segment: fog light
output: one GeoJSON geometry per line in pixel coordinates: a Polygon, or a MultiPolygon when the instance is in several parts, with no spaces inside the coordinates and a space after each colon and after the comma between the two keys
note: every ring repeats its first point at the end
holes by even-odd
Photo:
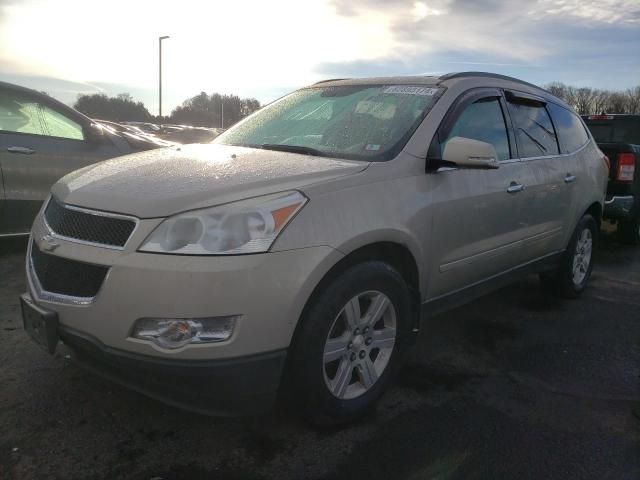
{"type": "Polygon", "coordinates": [[[230,338],[234,329],[237,316],[187,319],[144,318],[137,320],[132,333],[133,338],[151,341],[161,347],[168,349],[176,349],[191,344],[211,343],[224,341],[230,338]]]}

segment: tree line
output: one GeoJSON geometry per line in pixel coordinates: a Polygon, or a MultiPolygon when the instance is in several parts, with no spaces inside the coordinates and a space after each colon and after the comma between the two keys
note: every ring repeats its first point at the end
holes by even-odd
{"type": "Polygon", "coordinates": [[[151,114],[142,102],[136,102],[129,93],[124,93],[111,97],[104,94],[79,95],[73,107],[91,118],[116,122],[131,121],[153,122],[167,124],[184,124],[194,126],[222,128],[227,128],[260,108],[260,102],[253,98],[241,98],[235,95],[222,95],[218,93],[209,94],[202,92],[197,95],[186,100],[174,109],[169,116],[158,117],[151,114]]]}
{"type": "Polygon", "coordinates": [[[578,114],[582,115],[608,113],[611,114],[640,114],[640,85],[626,90],[618,91],[585,87],[577,87],[564,84],[560,82],[554,82],[545,86],[546,90],[564,101],[575,110],[578,114]]]}

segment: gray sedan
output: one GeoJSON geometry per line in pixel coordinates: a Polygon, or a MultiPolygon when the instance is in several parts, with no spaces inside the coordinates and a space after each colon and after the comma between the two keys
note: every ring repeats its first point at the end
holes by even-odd
{"type": "Polygon", "coordinates": [[[27,235],[35,217],[53,184],[67,173],[100,161],[136,151],[157,148],[157,143],[141,141],[134,142],[117,133],[99,126],[86,116],[43,93],[8,83],[0,82],[0,237],[7,236],[27,235]]]}

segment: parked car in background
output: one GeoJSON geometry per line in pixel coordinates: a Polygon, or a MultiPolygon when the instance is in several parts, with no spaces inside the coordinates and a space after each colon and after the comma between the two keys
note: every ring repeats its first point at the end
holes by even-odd
{"type": "Polygon", "coordinates": [[[209,145],[194,145],[114,159],[67,175],[53,186],[50,199],[34,222],[27,257],[28,292],[21,296],[25,330],[51,353],[61,338],[75,359],[94,371],[174,405],[217,414],[243,413],[268,409],[283,391],[312,423],[324,425],[347,422],[370,410],[391,382],[425,317],[469,300],[531,272],[542,272],[542,283],[564,297],[579,297],[590,279],[602,213],[608,169],[604,158],[582,121],[566,104],[540,88],[509,77],[476,72],[427,77],[399,77],[327,81],[296,91],[236,124],[209,145]]]}
{"type": "Polygon", "coordinates": [[[112,157],[160,146],[126,137],[101,127],[86,116],[45,94],[9,83],[0,82],[0,197],[0,236],[26,235],[51,186],[60,178],[69,172],[112,157]]]}
{"type": "Polygon", "coordinates": [[[125,125],[129,125],[135,127],[140,130],[146,133],[155,134],[159,133],[161,130],[160,126],[149,122],[129,121],[123,121],[122,124],[125,125]]]}
{"type": "Polygon", "coordinates": [[[166,140],[182,144],[195,143],[208,143],[215,139],[221,132],[217,129],[201,127],[165,125],[162,125],[162,131],[157,135],[166,140]]]}
{"type": "Polygon", "coordinates": [[[131,125],[125,125],[115,122],[98,119],[94,119],[94,121],[113,133],[116,133],[124,137],[133,146],[138,148],[138,150],[149,150],[147,149],[166,147],[176,145],[176,142],[172,142],[161,138],[154,134],[149,134],[131,125]]]}
{"type": "Polygon", "coordinates": [[[604,218],[613,222],[617,223],[619,233],[622,240],[632,244],[640,244],[640,170],[638,166],[640,162],[640,115],[603,114],[583,117],[599,147],[609,157],[611,164],[607,193],[604,212],[604,218]]]}

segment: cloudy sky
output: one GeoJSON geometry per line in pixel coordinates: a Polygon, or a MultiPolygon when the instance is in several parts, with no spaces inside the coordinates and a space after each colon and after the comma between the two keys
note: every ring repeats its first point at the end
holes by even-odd
{"type": "Polygon", "coordinates": [[[0,79],[46,91],[71,104],[78,93],[102,91],[108,94],[128,92],[146,104],[152,113],[157,113],[158,35],[172,36],[163,42],[164,113],[185,99],[202,91],[240,94],[267,102],[288,91],[323,78],[480,70],[508,74],[540,85],[556,80],[575,85],[620,89],[640,84],[640,0],[194,0],[110,0],[104,3],[91,0],[0,0],[0,79]]]}

